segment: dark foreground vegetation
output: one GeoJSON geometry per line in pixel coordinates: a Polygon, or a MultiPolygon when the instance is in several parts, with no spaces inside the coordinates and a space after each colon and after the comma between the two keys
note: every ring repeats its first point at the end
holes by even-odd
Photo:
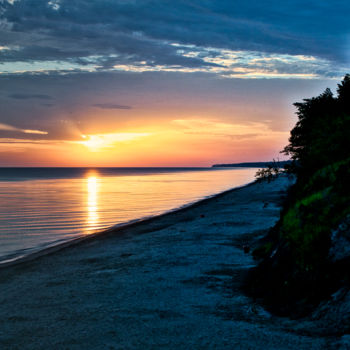
{"type": "Polygon", "coordinates": [[[315,308],[321,301],[325,300],[341,288],[348,288],[350,284],[350,75],[346,75],[338,87],[336,97],[328,88],[319,96],[296,103],[298,121],[291,133],[289,143],[282,152],[291,157],[292,163],[287,165],[287,171],[296,177],[296,182],[290,189],[284,204],[280,219],[253,253],[260,262],[249,274],[246,285],[249,294],[262,299],[265,305],[279,314],[295,317],[304,316],[315,308]]]}

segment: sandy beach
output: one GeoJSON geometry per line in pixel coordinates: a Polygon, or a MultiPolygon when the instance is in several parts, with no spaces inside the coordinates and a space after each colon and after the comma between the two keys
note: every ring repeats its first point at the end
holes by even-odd
{"type": "Polygon", "coordinates": [[[270,183],[256,183],[229,191],[186,208],[150,220],[114,230],[52,253],[0,269],[0,349],[7,349],[326,349],[333,339],[319,336],[302,328],[302,322],[272,316],[256,303],[242,293],[241,286],[246,270],[255,264],[250,255],[243,252],[243,245],[250,245],[278,220],[281,200],[289,181],[285,176],[270,183]]]}

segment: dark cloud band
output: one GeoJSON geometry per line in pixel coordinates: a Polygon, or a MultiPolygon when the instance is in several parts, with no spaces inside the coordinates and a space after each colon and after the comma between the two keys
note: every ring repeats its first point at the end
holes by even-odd
{"type": "Polygon", "coordinates": [[[32,99],[48,100],[52,100],[53,98],[54,97],[44,94],[26,94],[14,93],[7,96],[9,97],[9,98],[21,100],[32,99]]]}
{"type": "Polygon", "coordinates": [[[115,109],[128,110],[132,108],[132,107],[124,105],[115,104],[111,103],[96,103],[98,104],[93,104],[92,106],[97,108],[106,109],[115,109]]]}

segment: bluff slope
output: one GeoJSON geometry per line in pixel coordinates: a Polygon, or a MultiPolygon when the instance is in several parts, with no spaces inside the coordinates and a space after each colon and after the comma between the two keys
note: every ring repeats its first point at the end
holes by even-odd
{"type": "MultiPolygon", "coordinates": [[[[253,253],[260,262],[250,273],[246,285],[247,293],[261,299],[266,306],[279,314],[299,317],[312,313],[317,314],[316,307],[325,307],[325,303],[330,301],[332,296],[341,295],[345,301],[350,285],[350,75],[346,75],[338,87],[336,96],[328,89],[319,96],[296,103],[298,122],[291,132],[289,143],[282,152],[291,157],[293,163],[287,166],[287,171],[296,177],[296,182],[290,189],[279,220],[253,253]]],[[[340,328],[341,321],[336,331],[345,332],[350,331],[350,322],[345,322],[340,328]]],[[[347,317],[343,314],[336,317],[347,317]]]]}

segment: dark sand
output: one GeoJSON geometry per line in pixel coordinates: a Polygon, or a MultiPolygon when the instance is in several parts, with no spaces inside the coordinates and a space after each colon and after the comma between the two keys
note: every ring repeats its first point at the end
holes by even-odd
{"type": "Polygon", "coordinates": [[[222,349],[327,349],[335,339],[314,335],[302,326],[304,321],[294,321],[273,316],[243,294],[240,289],[244,274],[254,263],[250,255],[244,253],[242,247],[251,243],[278,220],[281,196],[288,185],[287,177],[282,177],[271,183],[260,183],[233,190],[185,209],[115,231],[35,259],[0,269],[0,349],[222,349]]]}

